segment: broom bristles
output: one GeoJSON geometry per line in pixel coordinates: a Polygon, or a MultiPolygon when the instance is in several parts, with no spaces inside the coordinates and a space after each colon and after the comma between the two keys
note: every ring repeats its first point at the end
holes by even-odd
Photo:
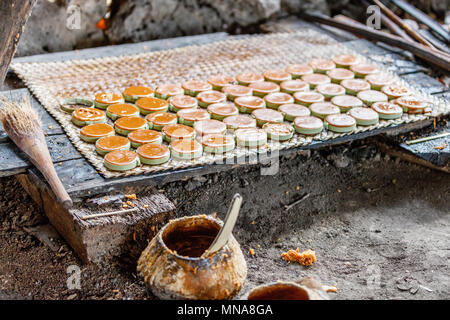
{"type": "Polygon", "coordinates": [[[35,133],[41,130],[41,124],[40,119],[35,110],[31,106],[29,98],[24,94],[22,98],[22,103],[7,100],[4,96],[0,95],[0,100],[2,105],[0,108],[0,121],[2,124],[4,129],[9,136],[14,135],[27,135],[35,133]]]}

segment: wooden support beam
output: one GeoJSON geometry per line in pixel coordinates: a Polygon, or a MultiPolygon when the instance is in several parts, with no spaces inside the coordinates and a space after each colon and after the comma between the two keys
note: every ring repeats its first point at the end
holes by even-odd
{"type": "Polygon", "coordinates": [[[0,19],[2,26],[2,32],[0,32],[0,85],[4,82],[10,63],[15,53],[20,37],[24,30],[26,22],[30,15],[36,0],[2,0],[0,3],[0,19]]]}
{"type": "Polygon", "coordinates": [[[387,139],[382,138],[378,136],[375,140],[376,144],[381,151],[393,157],[399,158],[402,160],[417,164],[431,169],[441,171],[446,173],[450,173],[450,167],[448,164],[445,166],[438,166],[423,158],[417,156],[413,153],[408,151],[403,148],[401,148],[387,139]]]}
{"type": "Polygon", "coordinates": [[[82,203],[78,203],[72,208],[66,209],[56,201],[52,192],[42,180],[31,174],[17,174],[16,178],[40,208],[44,211],[50,222],[74,250],[80,259],[85,263],[100,263],[124,255],[136,260],[149,241],[164,224],[175,215],[175,206],[162,194],[156,192],[150,188],[138,195],[136,200],[131,201],[137,210],[124,215],[116,216],[99,216],[85,221],[81,218],[87,215],[97,215],[112,212],[122,207],[122,201],[128,201],[124,194],[117,194],[107,197],[103,196],[99,198],[89,199],[82,203]]]}

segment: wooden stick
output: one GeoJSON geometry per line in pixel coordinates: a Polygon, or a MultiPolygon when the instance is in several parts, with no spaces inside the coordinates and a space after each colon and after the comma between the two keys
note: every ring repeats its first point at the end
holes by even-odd
{"type": "Polygon", "coordinates": [[[450,132],[446,132],[446,133],[436,135],[423,138],[411,140],[405,141],[406,144],[409,145],[424,142],[433,140],[448,136],[450,135],[450,132]]]}
{"type": "Polygon", "coordinates": [[[430,48],[421,44],[411,42],[405,40],[400,37],[384,32],[372,29],[368,27],[355,25],[337,21],[324,15],[320,14],[306,13],[304,12],[299,14],[300,17],[308,21],[316,22],[346,30],[358,35],[365,37],[371,40],[381,41],[396,47],[409,51],[415,55],[445,70],[450,72],[450,55],[444,53],[440,51],[430,50],[430,48]]]}
{"type": "MultiPolygon", "coordinates": [[[[397,35],[405,40],[409,41],[414,42],[415,40],[409,36],[406,32],[385,15],[384,13],[380,12],[381,21],[383,25],[389,29],[393,34],[397,35]]],[[[363,0],[363,4],[366,6],[370,6],[370,2],[367,0],[363,0]]]]}
{"type": "Polygon", "coordinates": [[[285,205],[284,208],[287,212],[289,210],[301,202],[308,198],[309,198],[310,194],[311,193],[308,193],[306,194],[301,198],[288,205],[285,205]]]}
{"type": "Polygon", "coordinates": [[[430,42],[425,39],[419,34],[413,30],[410,26],[403,22],[403,20],[399,17],[382,3],[381,1],[377,0],[372,0],[384,13],[398,25],[402,28],[410,35],[415,39],[421,43],[431,48],[436,49],[430,42]]]}
{"type": "Polygon", "coordinates": [[[417,30],[422,36],[430,42],[439,50],[444,52],[448,54],[450,54],[450,49],[446,44],[435,37],[433,33],[425,29],[420,29],[418,30],[417,30]]]}
{"type": "Polygon", "coordinates": [[[358,26],[364,26],[364,24],[349,17],[342,14],[338,14],[333,17],[334,20],[340,21],[346,23],[352,24],[358,26]]]}
{"type": "Polygon", "coordinates": [[[392,21],[389,17],[382,13],[381,14],[381,20],[382,24],[386,26],[392,33],[397,35],[404,39],[405,40],[412,42],[414,42],[414,39],[409,36],[405,31],[392,21]]]}
{"type": "Polygon", "coordinates": [[[27,20],[36,1],[37,0],[0,0],[0,18],[2,31],[0,33],[0,84],[3,83],[11,61],[16,51],[17,46],[27,20]]]}
{"type": "Polygon", "coordinates": [[[119,215],[136,211],[139,209],[137,208],[133,208],[131,209],[121,210],[117,211],[101,213],[97,214],[87,215],[81,217],[82,220],[87,220],[102,217],[107,217],[117,215],[119,215]]]}
{"type": "Polygon", "coordinates": [[[415,18],[421,23],[426,25],[434,32],[448,43],[450,43],[450,33],[446,30],[436,21],[412,5],[402,0],[391,0],[395,5],[403,10],[415,18]]]}

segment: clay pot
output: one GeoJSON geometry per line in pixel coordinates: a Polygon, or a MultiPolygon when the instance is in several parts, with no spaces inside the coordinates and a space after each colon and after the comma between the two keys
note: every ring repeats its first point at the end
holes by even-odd
{"type": "Polygon", "coordinates": [[[311,287],[300,283],[292,282],[279,281],[273,283],[265,284],[257,287],[251,290],[247,297],[248,300],[325,300],[329,299],[326,293],[320,288],[311,287]]]}
{"type": "Polygon", "coordinates": [[[154,295],[162,299],[231,299],[239,292],[246,278],[247,272],[247,266],[242,252],[239,245],[233,236],[223,248],[211,256],[202,259],[201,256],[214,240],[222,225],[221,221],[209,216],[200,215],[198,216],[184,217],[171,221],[162,228],[142,253],[138,263],[137,270],[154,295]]]}

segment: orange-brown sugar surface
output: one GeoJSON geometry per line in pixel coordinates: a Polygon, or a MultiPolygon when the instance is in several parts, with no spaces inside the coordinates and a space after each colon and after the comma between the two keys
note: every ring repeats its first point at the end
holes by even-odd
{"type": "Polygon", "coordinates": [[[177,116],[184,119],[188,121],[198,121],[208,119],[210,118],[209,114],[206,110],[202,109],[184,109],[177,112],[177,116]]]}
{"type": "Polygon", "coordinates": [[[141,146],[136,150],[141,157],[149,159],[157,159],[162,158],[166,156],[170,153],[169,149],[166,146],[158,144],[145,144],[141,146]]]}
{"type": "Polygon", "coordinates": [[[101,123],[103,124],[94,124],[83,127],[80,132],[85,136],[90,137],[100,137],[114,133],[114,131],[113,127],[107,124],[101,123]]]}
{"type": "Polygon", "coordinates": [[[105,113],[104,112],[94,108],[79,108],[73,112],[73,117],[81,121],[93,121],[102,119],[105,115],[105,113]]]}
{"type": "Polygon", "coordinates": [[[121,116],[130,116],[136,114],[139,110],[133,105],[129,104],[125,104],[119,103],[121,104],[114,104],[108,107],[107,111],[110,113],[121,116]]]}
{"type": "Polygon", "coordinates": [[[96,144],[100,149],[107,150],[114,150],[122,148],[126,146],[129,142],[130,141],[126,138],[121,136],[108,136],[110,137],[105,137],[98,140],[96,144]]]}
{"type": "Polygon", "coordinates": [[[157,112],[149,114],[146,116],[146,120],[154,124],[159,125],[169,124],[170,123],[176,119],[176,115],[171,113],[165,112],[157,112]]]}
{"type": "Polygon", "coordinates": [[[189,153],[198,151],[202,149],[202,147],[198,142],[194,140],[178,139],[179,140],[175,140],[170,143],[170,147],[177,152],[182,153],[189,153]]]}
{"type": "Polygon", "coordinates": [[[232,115],[239,111],[238,110],[235,105],[230,103],[217,103],[215,104],[209,105],[207,109],[209,112],[224,116],[232,115]]]}
{"type": "Polygon", "coordinates": [[[178,95],[171,97],[168,101],[174,106],[178,109],[195,108],[197,107],[197,100],[193,97],[185,95],[178,95]]]}
{"type": "Polygon", "coordinates": [[[179,95],[184,93],[184,91],[182,87],[178,85],[174,84],[165,84],[158,86],[155,92],[161,95],[165,95],[170,96],[179,95]]]}
{"type": "Polygon", "coordinates": [[[132,132],[128,135],[128,139],[131,141],[138,143],[150,143],[155,141],[162,137],[162,135],[160,132],[153,130],[144,129],[140,129],[132,132]]]}
{"type": "Polygon", "coordinates": [[[110,92],[100,92],[95,95],[95,101],[104,104],[111,104],[118,103],[122,101],[122,96],[116,93],[110,92]]]}
{"type": "Polygon", "coordinates": [[[165,100],[160,99],[152,97],[143,97],[145,98],[141,98],[136,101],[136,105],[140,108],[147,111],[159,111],[168,107],[168,102],[165,100]]]}
{"type": "Polygon", "coordinates": [[[123,117],[115,121],[115,126],[121,129],[128,130],[135,130],[141,128],[146,125],[146,120],[142,118],[138,117],[123,117]]]}
{"type": "Polygon", "coordinates": [[[105,157],[105,161],[106,161],[114,165],[126,165],[136,161],[137,157],[136,153],[132,151],[126,150],[118,150],[108,153],[105,157]]]}
{"type": "Polygon", "coordinates": [[[153,93],[153,89],[152,91],[150,88],[142,86],[133,86],[126,88],[123,92],[125,95],[130,96],[145,96],[153,93]]]}
{"type": "Polygon", "coordinates": [[[163,128],[163,131],[167,136],[178,139],[187,139],[193,137],[194,133],[194,129],[191,127],[181,124],[176,124],[172,125],[168,125],[163,128]]]}
{"type": "Polygon", "coordinates": [[[242,73],[237,75],[236,78],[239,82],[246,83],[252,83],[262,81],[264,81],[264,77],[261,74],[253,72],[245,72],[247,73],[242,73]]]}
{"type": "Polygon", "coordinates": [[[234,77],[230,76],[222,75],[211,76],[207,81],[212,85],[221,87],[233,84],[235,80],[234,77]]]}

